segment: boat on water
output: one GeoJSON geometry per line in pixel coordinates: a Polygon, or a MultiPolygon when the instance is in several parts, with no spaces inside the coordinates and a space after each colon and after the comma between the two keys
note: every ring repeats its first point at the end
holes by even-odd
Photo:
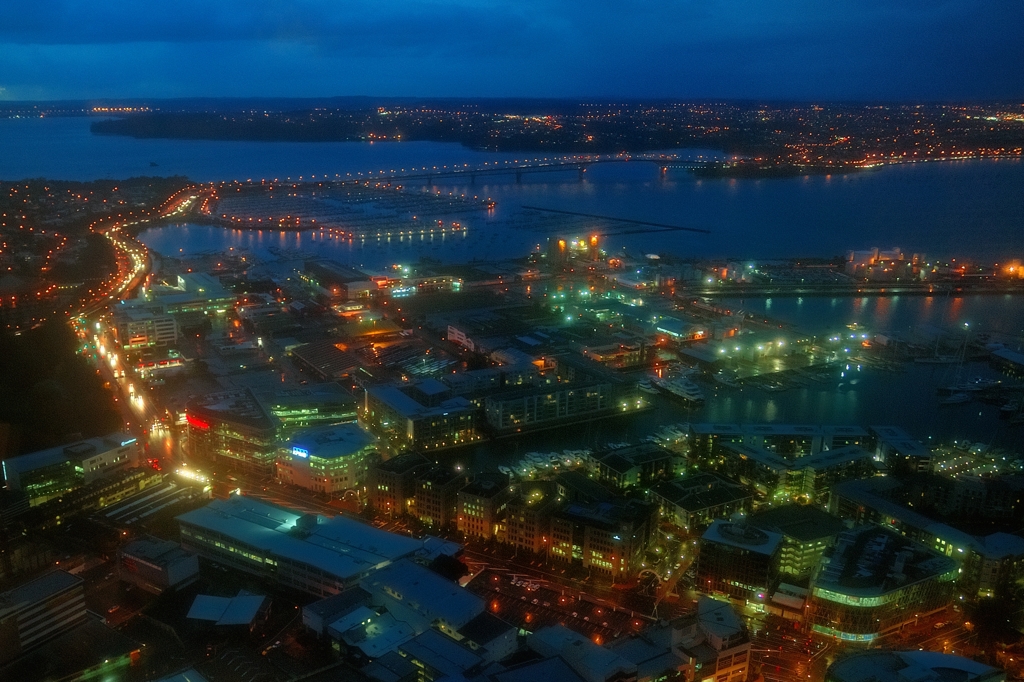
{"type": "Polygon", "coordinates": [[[725,386],[732,387],[738,387],[739,383],[735,379],[728,376],[721,372],[713,374],[713,379],[718,383],[725,386]]]}
{"type": "Polygon", "coordinates": [[[976,377],[969,381],[957,383],[951,386],[938,388],[937,391],[941,394],[961,393],[963,392],[974,393],[1000,387],[1002,382],[996,379],[988,379],[980,377],[976,377]]]}
{"type": "Polygon", "coordinates": [[[1024,398],[1020,399],[1007,402],[1001,406],[999,416],[1003,419],[1010,419],[1012,424],[1019,423],[1020,418],[1024,418],[1024,398]]]}
{"type": "Polygon", "coordinates": [[[950,395],[941,401],[941,404],[948,405],[963,404],[971,401],[971,397],[968,393],[958,392],[950,395]]]}
{"type": "Polygon", "coordinates": [[[637,386],[640,391],[646,393],[651,394],[655,394],[659,391],[652,385],[651,381],[647,380],[642,381],[638,382],[637,386]]]}
{"type": "Polygon", "coordinates": [[[956,364],[959,360],[957,356],[939,356],[928,356],[915,358],[915,362],[921,364],[956,364]]]}
{"type": "Polygon", "coordinates": [[[703,403],[705,400],[705,396],[702,390],[691,380],[684,376],[683,377],[665,378],[655,381],[653,384],[663,392],[671,396],[689,403],[703,403]]]}

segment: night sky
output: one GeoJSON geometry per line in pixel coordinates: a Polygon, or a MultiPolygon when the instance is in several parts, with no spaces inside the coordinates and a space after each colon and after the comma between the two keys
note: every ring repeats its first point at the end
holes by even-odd
{"type": "Polygon", "coordinates": [[[0,100],[110,97],[253,96],[506,96],[630,98],[927,99],[1024,98],[1024,0],[414,0],[0,0],[0,100]]]}

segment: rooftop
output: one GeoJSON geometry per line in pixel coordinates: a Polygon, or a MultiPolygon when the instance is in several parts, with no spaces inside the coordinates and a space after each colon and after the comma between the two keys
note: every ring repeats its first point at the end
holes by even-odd
{"type": "Polygon", "coordinates": [[[981,682],[995,682],[1007,679],[1005,672],[964,657],[927,651],[883,651],[879,650],[855,654],[838,660],[829,667],[825,677],[832,682],[981,682]]]}
{"type": "Polygon", "coordinates": [[[556,656],[526,663],[492,675],[495,682],[535,682],[549,680],[561,682],[584,682],[583,678],[579,675],[561,658],[556,656]]]}
{"type": "Polygon", "coordinates": [[[712,523],[702,536],[702,540],[731,546],[770,556],[774,553],[782,539],[782,534],[769,531],[765,531],[744,523],[734,523],[730,521],[719,519],[712,523]]]}
{"type": "Polygon", "coordinates": [[[238,596],[231,598],[220,597],[201,594],[197,595],[187,615],[189,619],[210,621],[218,625],[248,625],[254,620],[266,602],[266,597],[261,595],[255,595],[239,592],[238,596]]]}
{"type": "Polygon", "coordinates": [[[874,478],[840,482],[833,489],[833,494],[873,509],[882,514],[914,528],[919,529],[966,549],[970,549],[987,558],[998,559],[1010,556],[1024,556],[1024,538],[1006,533],[995,533],[988,536],[973,536],[944,523],[935,520],[888,498],[888,495],[900,487],[899,480],[889,477],[874,477],[874,478]]]}
{"type": "Polygon", "coordinates": [[[465,638],[481,646],[485,646],[492,641],[514,627],[490,613],[485,611],[474,618],[461,628],[458,632],[465,638]]]}
{"type": "Polygon", "coordinates": [[[366,389],[367,395],[386,405],[404,418],[411,419],[417,419],[437,415],[446,415],[451,411],[472,409],[472,404],[464,398],[459,396],[451,398],[442,402],[436,407],[430,407],[422,405],[397,387],[393,386],[371,386],[366,389]]]}
{"type": "Polygon", "coordinates": [[[177,516],[179,523],[203,528],[240,541],[268,555],[284,557],[313,566],[341,580],[348,580],[422,549],[422,541],[378,529],[345,516],[329,518],[317,516],[307,532],[297,525],[302,515],[294,511],[244,496],[233,496],[227,499],[216,499],[206,506],[177,516]]]}
{"type": "Polygon", "coordinates": [[[16,472],[26,473],[33,470],[67,461],[76,462],[128,445],[134,444],[137,440],[130,434],[118,432],[101,437],[97,437],[78,441],[18,456],[3,460],[5,468],[13,468],[16,472]]]}
{"type": "Polygon", "coordinates": [[[720,601],[702,596],[698,602],[697,615],[700,626],[708,634],[726,640],[745,631],[745,625],[730,603],[720,601]]]}
{"type": "Polygon", "coordinates": [[[422,627],[412,624],[419,631],[427,628],[437,620],[443,620],[454,628],[462,627],[484,611],[484,602],[478,596],[424,567],[407,560],[402,560],[376,571],[361,581],[361,587],[374,595],[376,599],[385,596],[384,603],[391,610],[391,606],[396,603],[413,612],[424,621],[422,627]]]}
{"type": "Polygon", "coordinates": [[[757,512],[748,518],[748,523],[760,529],[773,531],[802,542],[834,537],[846,529],[842,520],[815,507],[807,505],[788,504],[757,512]]]}
{"type": "Polygon", "coordinates": [[[377,444],[377,438],[356,422],[343,424],[305,429],[292,436],[290,443],[293,456],[302,458],[315,457],[325,459],[334,459],[357,454],[377,444]]]}
{"type": "Polygon", "coordinates": [[[167,566],[174,562],[193,555],[185,550],[176,542],[164,540],[151,536],[145,536],[130,542],[120,550],[122,555],[142,559],[159,566],[167,566]]]}
{"type": "Polygon", "coordinates": [[[401,644],[415,637],[415,631],[407,624],[397,620],[389,613],[384,613],[347,630],[343,633],[338,633],[348,645],[357,647],[368,658],[375,659],[395,650],[401,644]]]}
{"type": "Polygon", "coordinates": [[[81,578],[61,570],[54,570],[42,576],[4,593],[0,593],[0,617],[35,603],[45,600],[70,588],[83,583],[81,578]]]}
{"type": "Polygon", "coordinates": [[[839,536],[835,546],[823,561],[821,569],[815,580],[814,593],[825,590],[858,596],[875,596],[901,588],[913,583],[933,578],[951,576],[955,578],[959,565],[957,561],[926,548],[882,527],[868,526],[845,532],[839,536]]]}
{"type": "Polygon", "coordinates": [[[442,676],[454,676],[461,675],[482,663],[482,659],[466,647],[433,629],[429,629],[412,639],[400,645],[399,649],[408,656],[440,672],[442,676]]]}
{"type": "Polygon", "coordinates": [[[460,493],[483,498],[490,498],[495,496],[507,488],[509,483],[508,476],[503,474],[485,473],[477,475],[471,482],[460,490],[460,493]]]}
{"type": "Polygon", "coordinates": [[[275,429],[279,420],[266,410],[250,389],[243,389],[211,393],[191,399],[186,406],[186,412],[201,420],[212,419],[234,422],[258,429],[275,429]]]}
{"type": "Polygon", "coordinates": [[[430,461],[420,453],[413,452],[409,452],[385,460],[375,465],[376,469],[393,473],[402,474],[413,470],[419,467],[430,464],[430,461]]]}
{"type": "Polygon", "coordinates": [[[337,339],[330,339],[307,343],[292,349],[291,354],[323,376],[328,377],[336,377],[351,373],[361,365],[360,359],[343,349],[343,344],[337,339]]]}
{"type": "Polygon", "coordinates": [[[328,623],[332,622],[338,615],[350,612],[354,608],[369,603],[370,595],[359,587],[352,587],[332,596],[317,601],[303,607],[303,611],[312,613],[328,623]]]}
{"type": "Polygon", "coordinates": [[[542,627],[526,640],[530,648],[545,656],[561,656],[579,674],[587,679],[607,679],[617,673],[636,671],[636,665],[620,656],[612,650],[599,646],[586,637],[561,625],[542,627]]]}
{"type": "Polygon", "coordinates": [[[693,512],[724,504],[739,501],[751,497],[751,493],[741,486],[717,475],[709,473],[698,473],[675,480],[656,484],[652,489],[654,493],[672,504],[688,512],[693,512]]]}
{"type": "Polygon", "coordinates": [[[387,653],[360,669],[368,677],[379,682],[398,682],[402,680],[413,679],[418,671],[417,667],[407,659],[396,652],[392,651],[387,653]]]}

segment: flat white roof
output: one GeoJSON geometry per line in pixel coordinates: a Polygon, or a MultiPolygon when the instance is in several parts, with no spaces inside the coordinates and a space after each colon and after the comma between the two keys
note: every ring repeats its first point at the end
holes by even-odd
{"type": "Polygon", "coordinates": [[[177,517],[179,523],[202,528],[222,535],[254,548],[264,555],[279,557],[309,565],[345,581],[422,549],[422,541],[384,531],[344,516],[329,517],[317,516],[316,523],[304,531],[297,525],[302,514],[246,496],[233,496],[225,500],[215,500],[206,506],[177,517]]]}

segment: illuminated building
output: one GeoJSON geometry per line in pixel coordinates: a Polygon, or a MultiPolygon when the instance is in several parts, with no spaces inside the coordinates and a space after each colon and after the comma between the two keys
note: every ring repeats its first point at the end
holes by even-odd
{"type": "Polygon", "coordinates": [[[447,551],[448,545],[430,537],[419,540],[381,530],[345,516],[329,518],[311,514],[304,514],[248,497],[233,496],[226,500],[216,499],[206,506],[178,516],[182,546],[212,560],[313,595],[326,596],[338,593],[373,572],[401,558],[416,555],[430,561],[439,551],[447,551]]]}
{"type": "Polygon", "coordinates": [[[947,682],[954,679],[963,682],[1006,682],[1006,672],[961,656],[921,650],[899,651],[877,650],[845,656],[832,663],[825,673],[824,682],[912,682],[947,682]]]}
{"type": "Polygon", "coordinates": [[[516,432],[553,427],[566,422],[598,417],[614,412],[617,406],[615,400],[617,395],[608,384],[589,383],[531,387],[490,395],[485,398],[485,413],[488,424],[497,432],[516,432]]]}
{"type": "Polygon", "coordinates": [[[359,358],[345,350],[345,344],[336,339],[316,341],[298,346],[290,350],[289,354],[295,363],[305,370],[310,372],[315,376],[327,382],[349,377],[363,365],[359,358]]]}
{"type": "Polygon", "coordinates": [[[347,391],[336,383],[325,383],[279,390],[259,392],[256,396],[265,410],[274,416],[280,425],[280,435],[285,438],[297,429],[356,421],[358,401],[347,391]]]}
{"type": "Polygon", "coordinates": [[[760,494],[772,501],[800,499],[820,504],[826,503],[832,486],[844,480],[866,477],[878,473],[879,467],[871,453],[855,445],[821,451],[814,454],[793,458],[788,458],[763,448],[744,444],[727,443],[720,446],[720,462],[719,467],[722,471],[757,490],[760,494]]]}
{"type": "Polygon", "coordinates": [[[633,500],[626,502],[585,505],[571,503],[551,515],[549,554],[551,558],[616,576],[636,574],[640,569],[655,526],[653,506],[633,500]]]}
{"type": "Polygon", "coordinates": [[[29,509],[24,513],[17,517],[17,522],[25,529],[40,530],[54,527],[66,522],[70,518],[84,511],[102,509],[116,504],[142,491],[161,485],[165,475],[148,467],[136,467],[128,469],[116,469],[105,477],[69,491],[29,509]]]}
{"type": "Polygon", "coordinates": [[[457,518],[458,491],[466,485],[467,475],[453,468],[440,465],[435,465],[417,474],[415,479],[413,512],[420,521],[429,526],[443,527],[453,524],[457,518]]]}
{"type": "Polygon", "coordinates": [[[389,515],[401,515],[409,512],[415,508],[414,498],[416,487],[416,476],[430,466],[429,460],[417,453],[406,453],[389,459],[371,464],[368,473],[368,494],[369,504],[379,512],[389,515]]]}
{"type": "Polygon", "coordinates": [[[502,474],[491,474],[483,473],[476,476],[472,482],[458,491],[457,498],[458,509],[457,516],[457,529],[470,537],[490,539],[496,536],[499,529],[499,524],[503,523],[508,501],[512,495],[509,485],[508,477],[502,474]]]}
{"type": "Polygon", "coordinates": [[[700,540],[700,550],[697,560],[695,588],[706,593],[720,593],[756,604],[766,603],[769,591],[773,588],[777,573],[777,559],[782,539],[782,534],[763,530],[743,523],[736,523],[724,520],[717,520],[705,531],[700,540]]]}
{"type": "Polygon", "coordinates": [[[5,624],[0,633],[0,664],[4,664],[56,637],[86,622],[87,618],[82,579],[64,571],[54,570],[32,581],[0,594],[0,623],[5,624]]]}
{"type": "Polygon", "coordinates": [[[113,326],[118,342],[123,349],[137,349],[157,346],[172,345],[178,341],[178,325],[173,316],[130,307],[117,306],[113,310],[113,326]]]}
{"type": "Polygon", "coordinates": [[[958,581],[960,589],[968,594],[982,597],[1007,596],[1017,589],[1013,586],[1024,574],[1024,539],[1008,532],[996,532],[985,535],[972,535],[908,506],[905,500],[907,494],[901,481],[892,477],[880,477],[871,479],[848,481],[837,484],[834,488],[829,507],[830,512],[858,523],[876,523],[889,528],[938,552],[962,562],[962,571],[958,581]]]}
{"type": "Polygon", "coordinates": [[[535,553],[546,553],[549,545],[550,523],[551,515],[561,503],[563,499],[558,495],[556,483],[546,481],[523,481],[519,492],[507,503],[507,514],[505,542],[517,548],[535,553]]]}
{"type": "Polygon", "coordinates": [[[674,524],[693,532],[700,532],[716,519],[728,517],[734,513],[750,511],[752,504],[752,495],[748,489],[731,480],[713,473],[692,473],[674,480],[658,483],[650,489],[650,499],[659,505],[663,516],[668,517],[674,524]]]}
{"type": "Polygon", "coordinates": [[[238,389],[209,394],[191,399],[186,406],[186,421],[188,426],[189,450],[193,456],[262,475],[273,474],[280,441],[301,428],[355,421],[355,400],[338,385],[322,385],[256,393],[249,389],[238,389]]]}
{"type": "Polygon", "coordinates": [[[278,420],[266,410],[248,388],[206,395],[189,401],[186,407],[186,418],[188,426],[188,445],[191,456],[260,475],[273,474],[278,448],[278,420]]]}
{"type": "Polygon", "coordinates": [[[158,595],[169,589],[177,589],[191,584],[198,580],[199,574],[198,556],[181,548],[178,543],[159,539],[151,536],[144,536],[130,542],[118,551],[118,573],[120,580],[134,585],[148,592],[158,595]]]}
{"type": "Polygon", "coordinates": [[[727,444],[741,444],[766,450],[790,460],[846,446],[858,445],[869,450],[875,447],[876,436],[866,429],[855,426],[829,425],[825,426],[801,424],[794,425],[774,424],[723,424],[699,423],[690,425],[691,452],[695,460],[712,464],[721,457],[721,448],[727,444]]]}
{"type": "Polygon", "coordinates": [[[782,540],[779,551],[777,569],[780,576],[789,581],[808,579],[818,566],[823,553],[832,545],[836,537],[847,528],[839,518],[810,505],[787,504],[759,511],[747,517],[747,523],[757,528],[781,534],[782,540]]]}
{"type": "Polygon", "coordinates": [[[847,641],[868,643],[948,607],[952,600],[959,571],[957,562],[884,528],[870,526],[842,533],[832,549],[823,556],[819,570],[813,580],[809,601],[808,621],[815,632],[847,641]]]}
{"type": "Polygon", "coordinates": [[[377,439],[356,422],[301,430],[294,434],[286,446],[281,450],[277,465],[277,477],[281,482],[332,495],[359,488],[365,483],[368,465],[377,452],[377,439]]]}
{"type": "MultiPolygon", "coordinates": [[[[1007,349],[1001,349],[994,351],[991,355],[991,362],[993,366],[1012,377],[1024,377],[1024,354],[1007,349]]],[[[1019,272],[1024,276],[1024,268],[1020,268],[1019,272]]]]}
{"type": "Polygon", "coordinates": [[[598,363],[584,357],[570,354],[554,357],[555,367],[548,384],[507,390],[487,395],[484,399],[484,414],[489,427],[499,433],[514,433],[555,427],[564,424],[632,411],[644,407],[644,400],[638,397],[636,385],[598,363]]]}
{"type": "Polygon", "coordinates": [[[875,442],[875,457],[884,462],[889,469],[894,472],[926,472],[931,470],[932,451],[920,442],[913,438],[902,428],[891,426],[870,426],[875,442]]]}
{"type": "Polygon", "coordinates": [[[30,505],[35,506],[123,469],[136,466],[138,462],[140,447],[135,437],[129,434],[115,433],[103,437],[93,438],[4,460],[0,464],[5,486],[10,490],[23,491],[29,500],[30,505]]]}
{"type": "Polygon", "coordinates": [[[203,273],[188,273],[177,276],[174,284],[157,286],[144,291],[144,297],[121,302],[115,309],[128,309],[133,308],[150,311],[156,314],[181,315],[192,313],[206,314],[216,312],[223,312],[233,307],[236,300],[235,294],[224,287],[214,276],[203,273]]]}
{"type": "Polygon", "coordinates": [[[435,380],[429,379],[409,387],[373,386],[366,389],[362,420],[383,442],[391,452],[438,450],[466,444],[478,440],[476,406],[461,396],[449,397],[451,389],[435,380]]]}
{"type": "Polygon", "coordinates": [[[359,296],[365,292],[378,290],[376,283],[370,282],[367,274],[332,260],[307,260],[304,265],[305,270],[300,277],[306,282],[317,289],[320,295],[329,299],[344,300],[369,296],[359,296]]]}
{"type": "Polygon", "coordinates": [[[642,486],[647,487],[658,481],[671,478],[685,465],[681,457],[657,444],[651,443],[642,443],[637,445],[595,453],[593,457],[597,464],[598,475],[600,479],[622,489],[642,486]]]}

